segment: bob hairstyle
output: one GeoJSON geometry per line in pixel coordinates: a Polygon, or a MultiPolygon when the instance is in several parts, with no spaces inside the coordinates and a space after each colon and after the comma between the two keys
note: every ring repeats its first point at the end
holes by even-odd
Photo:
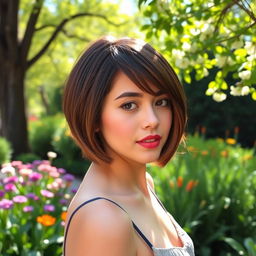
{"type": "Polygon", "coordinates": [[[162,166],[166,165],[176,151],[183,137],[187,119],[187,112],[186,99],[183,88],[176,74],[165,58],[147,43],[141,40],[130,38],[125,38],[117,39],[110,37],[103,37],[90,45],[88,49],[84,51],[74,66],[66,82],[63,101],[63,110],[70,128],[72,136],[75,141],[81,149],[85,158],[97,163],[101,162],[110,163],[113,159],[108,156],[105,149],[106,142],[100,131],[102,107],[106,96],[110,91],[117,72],[122,72],[142,90],[153,95],[156,95],[149,85],[153,85],[165,93],[169,95],[172,114],[172,125],[166,142],[162,149],[160,156],[156,163],[157,165],[162,166]]]}

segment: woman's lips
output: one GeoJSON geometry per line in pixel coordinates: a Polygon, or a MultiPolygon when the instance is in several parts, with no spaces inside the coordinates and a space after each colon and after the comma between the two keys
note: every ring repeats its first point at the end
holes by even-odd
{"type": "Polygon", "coordinates": [[[161,138],[161,136],[157,135],[151,135],[149,136],[148,136],[139,141],[137,141],[138,144],[146,148],[155,148],[159,146],[161,138]]]}

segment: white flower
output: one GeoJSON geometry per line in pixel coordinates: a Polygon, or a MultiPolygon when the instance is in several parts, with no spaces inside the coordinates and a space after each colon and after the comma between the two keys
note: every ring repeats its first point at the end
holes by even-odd
{"type": "Polygon", "coordinates": [[[172,56],[175,58],[182,58],[185,54],[183,51],[175,49],[173,49],[172,52],[172,56]]]}
{"type": "Polygon", "coordinates": [[[214,31],[214,26],[208,23],[205,23],[202,28],[201,30],[205,35],[209,35],[213,33],[214,31]]]}
{"type": "Polygon", "coordinates": [[[231,86],[230,89],[231,89],[230,94],[234,96],[241,96],[241,89],[239,87],[231,86]]]}
{"type": "Polygon", "coordinates": [[[183,42],[182,49],[185,51],[189,51],[191,48],[191,44],[190,44],[186,42],[184,44],[183,42]]]}
{"type": "Polygon", "coordinates": [[[190,63],[188,59],[186,58],[182,58],[180,59],[176,59],[175,62],[176,67],[178,67],[182,69],[186,69],[188,67],[190,63]]]}
{"type": "Polygon", "coordinates": [[[232,43],[231,48],[232,49],[237,49],[243,47],[244,43],[243,45],[243,41],[236,41],[232,43]]]}
{"type": "Polygon", "coordinates": [[[226,95],[225,93],[221,92],[215,92],[213,95],[213,99],[217,102],[221,102],[225,100],[227,96],[226,95]]]}
{"type": "Polygon", "coordinates": [[[234,96],[244,96],[249,94],[250,93],[250,89],[249,86],[232,86],[230,88],[231,90],[230,94],[234,96]]]}
{"type": "Polygon", "coordinates": [[[200,30],[196,28],[191,28],[190,31],[191,34],[195,36],[200,34],[200,30]]]}
{"type": "Polygon", "coordinates": [[[221,68],[224,66],[225,66],[225,65],[227,61],[227,56],[223,56],[216,54],[216,58],[215,56],[216,60],[216,65],[221,68]]]}
{"type": "Polygon", "coordinates": [[[238,75],[242,80],[246,80],[250,79],[251,75],[251,71],[249,70],[245,70],[240,72],[239,71],[238,75]]]}
{"type": "Polygon", "coordinates": [[[216,90],[216,88],[209,88],[207,89],[205,94],[209,96],[213,95],[216,90]]]}
{"type": "Polygon", "coordinates": [[[10,174],[12,176],[16,175],[15,174],[15,168],[8,164],[9,165],[4,166],[1,170],[1,173],[6,174],[10,174]]]}
{"type": "Polygon", "coordinates": [[[57,157],[57,154],[55,152],[49,151],[47,154],[48,158],[53,159],[57,157]]]}
{"type": "Polygon", "coordinates": [[[244,96],[249,94],[250,93],[250,89],[249,86],[243,86],[241,89],[241,95],[244,96]]]}
{"type": "Polygon", "coordinates": [[[227,62],[230,66],[235,64],[236,62],[230,57],[228,57],[227,60],[227,62]]]}
{"type": "Polygon", "coordinates": [[[245,46],[244,47],[249,55],[255,54],[256,45],[255,45],[251,42],[245,42],[245,46]]]}

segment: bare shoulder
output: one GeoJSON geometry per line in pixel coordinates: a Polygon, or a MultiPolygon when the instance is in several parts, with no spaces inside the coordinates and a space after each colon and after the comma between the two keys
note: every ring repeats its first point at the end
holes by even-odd
{"type": "Polygon", "coordinates": [[[127,213],[114,204],[104,199],[100,199],[91,202],[80,208],[74,215],[70,224],[66,240],[66,252],[65,256],[99,256],[103,255],[108,256],[129,256],[136,255],[136,248],[134,238],[134,233],[132,223],[127,213]]]}
{"type": "Polygon", "coordinates": [[[154,181],[151,175],[147,172],[146,173],[146,178],[148,183],[154,192],[154,181]]]}

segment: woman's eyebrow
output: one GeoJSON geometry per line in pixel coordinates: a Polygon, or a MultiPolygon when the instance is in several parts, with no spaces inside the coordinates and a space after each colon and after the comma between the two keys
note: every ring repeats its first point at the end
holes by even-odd
{"type": "MultiPolygon", "coordinates": [[[[142,93],[134,92],[125,92],[123,93],[116,98],[114,99],[116,100],[120,98],[127,97],[143,97],[143,94],[142,93]]],[[[156,94],[156,96],[159,96],[165,94],[163,91],[158,91],[156,94]]]]}

